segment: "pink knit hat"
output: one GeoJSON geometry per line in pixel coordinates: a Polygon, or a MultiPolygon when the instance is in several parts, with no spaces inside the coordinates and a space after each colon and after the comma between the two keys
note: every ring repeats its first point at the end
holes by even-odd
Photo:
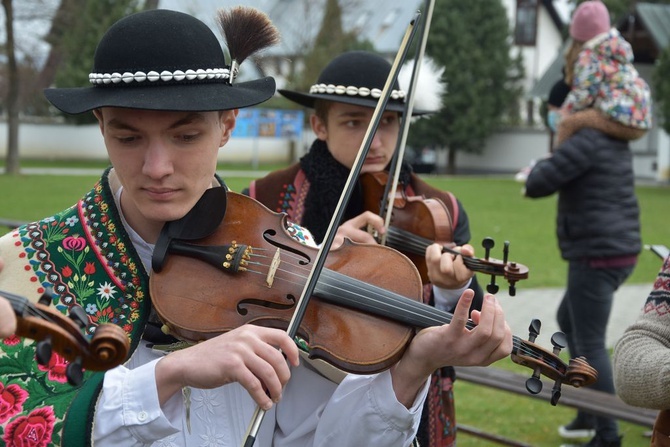
{"type": "Polygon", "coordinates": [[[609,13],[606,6],[601,1],[595,0],[591,0],[580,3],[574,13],[570,27],[570,34],[573,39],[580,41],[585,42],[602,33],[609,31],[610,27],[610,20],[609,13]]]}

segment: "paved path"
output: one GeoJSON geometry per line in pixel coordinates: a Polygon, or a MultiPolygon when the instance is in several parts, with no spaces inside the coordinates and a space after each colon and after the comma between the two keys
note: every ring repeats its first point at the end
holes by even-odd
{"type": "MultiPolygon", "coordinates": [[[[553,333],[559,330],[556,320],[556,312],[564,291],[564,288],[524,289],[523,285],[519,282],[516,296],[509,296],[506,290],[501,285],[501,289],[497,296],[503,307],[506,318],[514,334],[524,339],[528,337],[528,327],[532,318],[539,318],[543,324],[537,343],[547,348],[551,348],[550,338],[553,333]]],[[[616,292],[607,332],[607,346],[612,348],[624,331],[637,317],[648,295],[652,288],[652,284],[625,284],[616,292]]]]}

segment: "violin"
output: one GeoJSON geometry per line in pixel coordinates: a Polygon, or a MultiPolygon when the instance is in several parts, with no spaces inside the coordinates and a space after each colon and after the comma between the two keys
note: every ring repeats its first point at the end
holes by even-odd
{"type": "MultiPolygon", "coordinates": [[[[494,294],[500,289],[495,283],[496,276],[503,276],[509,282],[509,295],[514,296],[516,292],[515,282],[528,278],[528,268],[522,264],[508,260],[509,242],[505,242],[502,261],[489,257],[490,250],[495,246],[493,239],[485,238],[482,244],[485,250],[485,255],[483,259],[463,255],[454,249],[453,236],[453,228],[451,214],[443,201],[438,198],[426,198],[422,196],[408,196],[402,187],[398,187],[393,202],[391,222],[386,234],[386,244],[409,257],[418,269],[424,284],[429,282],[425,257],[426,248],[434,243],[442,244],[442,252],[456,256],[461,255],[467,268],[473,271],[491,275],[491,280],[487,287],[488,292],[494,294]]],[[[379,215],[388,175],[386,171],[374,173],[364,173],[360,177],[364,198],[364,208],[379,215]]]]}
{"type": "MultiPolygon", "coordinates": [[[[252,324],[285,329],[291,320],[298,299],[318,249],[301,244],[293,237],[298,229],[287,222],[287,215],[274,213],[255,200],[240,194],[226,191],[225,217],[217,227],[203,235],[177,221],[166,224],[156,245],[164,247],[153,260],[150,281],[153,306],[169,333],[186,341],[195,342],[214,337],[244,324],[252,324]]],[[[344,371],[357,374],[377,373],[390,367],[400,359],[417,329],[446,324],[452,320],[452,314],[422,303],[422,283],[416,267],[403,255],[388,247],[377,244],[358,244],[347,240],[342,246],[329,252],[297,335],[299,344],[306,346],[310,358],[323,360],[344,371]]],[[[577,387],[591,384],[598,375],[583,359],[573,359],[568,366],[557,355],[566,342],[556,337],[554,352],[547,352],[532,342],[514,337],[512,360],[534,370],[527,388],[533,393],[541,388],[540,374],[556,381],[558,391],[564,382],[577,387]]],[[[212,209],[222,188],[212,188],[207,191],[195,209],[212,209]]],[[[197,217],[186,214],[185,221],[196,222],[197,217]]],[[[476,327],[470,320],[468,328],[476,327]]]]}
{"type": "Polygon", "coordinates": [[[66,376],[70,385],[79,385],[83,379],[83,370],[105,371],[119,365],[126,359],[129,349],[129,340],[124,331],[116,325],[109,323],[99,325],[90,340],[81,332],[88,325],[88,317],[82,307],[76,306],[72,307],[68,316],[48,306],[54,299],[50,289],[43,293],[37,303],[33,303],[24,297],[0,290],[0,295],[9,301],[17,317],[16,335],[36,340],[36,359],[40,365],[48,365],[54,350],[69,361],[66,370],[66,376]]]}

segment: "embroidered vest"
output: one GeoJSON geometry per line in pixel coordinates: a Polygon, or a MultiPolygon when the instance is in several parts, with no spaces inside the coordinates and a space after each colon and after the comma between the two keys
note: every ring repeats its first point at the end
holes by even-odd
{"type": "MultiPolygon", "coordinates": [[[[109,169],[94,188],[72,207],[52,217],[20,227],[0,238],[0,252],[6,265],[0,275],[0,289],[25,296],[35,302],[48,286],[56,293],[52,306],[65,314],[75,305],[81,305],[90,319],[84,333],[91,336],[99,324],[111,322],[121,327],[130,339],[132,353],[141,338],[149,313],[148,276],[124,229],[109,184],[109,169]]],[[[35,341],[14,336],[0,341],[0,437],[6,447],[90,446],[94,411],[104,374],[100,372],[85,372],[82,384],[74,387],[68,384],[65,375],[66,361],[55,352],[47,366],[38,365],[35,359],[35,341]]]]}
{"type": "MultiPolygon", "coordinates": [[[[305,200],[311,184],[297,163],[288,168],[270,173],[265,177],[252,181],[248,191],[249,196],[255,198],[273,211],[287,213],[291,221],[301,224],[304,211],[305,200]]],[[[407,193],[410,196],[422,195],[428,198],[438,198],[445,204],[452,218],[452,225],[455,229],[458,223],[459,211],[455,196],[451,193],[440,190],[429,185],[413,173],[407,193]]]]}

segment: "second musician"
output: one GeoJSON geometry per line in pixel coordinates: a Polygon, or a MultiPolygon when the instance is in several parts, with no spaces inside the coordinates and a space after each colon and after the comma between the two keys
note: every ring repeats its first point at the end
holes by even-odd
{"type": "MultiPolygon", "coordinates": [[[[309,229],[319,243],[323,239],[378,102],[369,92],[375,89],[382,90],[391,69],[390,63],[376,54],[360,51],[351,51],[336,57],[324,69],[308,93],[286,90],[278,90],[283,96],[301,105],[314,109],[309,121],[316,137],[307,154],[297,163],[285,169],[273,172],[253,182],[245,192],[275,211],[287,213],[291,220],[309,229]],[[329,85],[348,87],[345,92],[326,88],[329,85]]],[[[446,311],[452,311],[465,288],[472,288],[476,293],[473,308],[480,309],[483,294],[471,270],[466,268],[460,256],[453,260],[452,254],[442,254],[439,245],[431,245],[426,251],[426,265],[431,283],[424,288],[424,301],[446,311]]],[[[424,446],[443,447],[454,445],[456,432],[453,393],[454,368],[447,367],[435,372],[419,432],[419,443],[424,446]]],[[[377,173],[387,169],[396,148],[405,98],[397,82],[393,87],[397,94],[390,99],[373,140],[361,173],[377,173]]],[[[408,196],[422,195],[441,199],[451,211],[454,241],[466,255],[474,255],[473,248],[468,243],[471,237],[467,213],[453,194],[433,188],[414,174],[410,165],[403,163],[399,182],[408,196]]],[[[365,229],[370,225],[379,232],[383,232],[384,221],[381,217],[365,209],[363,191],[359,185],[350,201],[333,246],[340,245],[345,237],[357,242],[374,243],[376,239],[365,229]]],[[[418,102],[413,115],[426,114],[418,102]]],[[[420,85],[419,89],[430,89],[432,86],[420,85]]]]}

